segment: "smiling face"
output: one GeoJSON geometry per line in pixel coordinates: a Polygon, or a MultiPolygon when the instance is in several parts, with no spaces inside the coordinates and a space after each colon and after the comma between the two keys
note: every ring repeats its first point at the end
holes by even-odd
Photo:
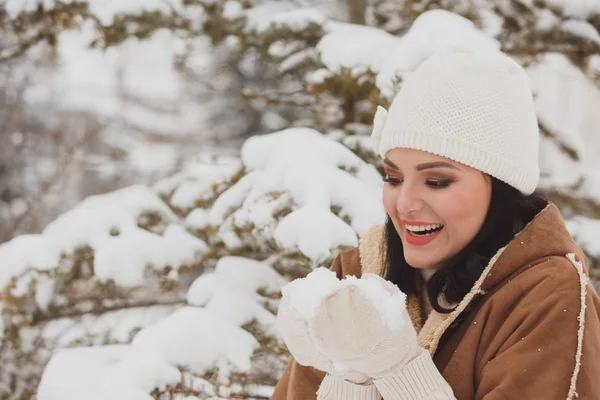
{"type": "Polygon", "coordinates": [[[491,199],[491,179],[480,171],[437,155],[419,150],[396,148],[387,152],[384,162],[386,174],[383,195],[384,207],[401,239],[404,251],[404,256],[408,264],[417,269],[440,269],[445,262],[458,253],[475,237],[484,222],[491,199]]]}

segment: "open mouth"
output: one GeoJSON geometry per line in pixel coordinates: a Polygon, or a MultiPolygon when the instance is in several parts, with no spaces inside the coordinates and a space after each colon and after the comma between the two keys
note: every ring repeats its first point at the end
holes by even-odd
{"type": "Polygon", "coordinates": [[[443,225],[439,225],[427,229],[413,230],[414,228],[407,228],[408,233],[412,236],[419,237],[425,237],[433,235],[441,231],[444,227],[443,225]]]}

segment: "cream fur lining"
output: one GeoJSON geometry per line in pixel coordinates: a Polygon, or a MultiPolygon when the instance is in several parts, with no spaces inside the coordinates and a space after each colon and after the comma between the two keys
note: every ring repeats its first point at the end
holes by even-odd
{"type": "MultiPolygon", "coordinates": [[[[418,333],[418,339],[421,347],[428,350],[432,356],[434,355],[442,335],[447,329],[465,309],[472,300],[479,294],[484,294],[481,286],[491,269],[506,247],[503,247],[493,256],[480,277],[475,283],[473,287],[451,313],[447,314],[443,314],[433,310],[430,314],[421,330],[417,323],[420,319],[412,316],[413,322],[418,333]]],[[[384,225],[377,225],[372,228],[362,237],[359,245],[359,249],[362,273],[372,273],[382,276],[384,268],[383,250],[382,246],[384,230],[384,225]]],[[[415,303],[412,301],[411,308],[415,308],[415,303]]],[[[416,314],[420,314],[420,310],[416,314]]]]}
{"type": "Polygon", "coordinates": [[[443,314],[433,310],[430,314],[421,331],[418,336],[420,346],[429,351],[432,357],[435,353],[440,340],[443,334],[448,328],[465,309],[476,296],[485,293],[480,287],[491,270],[491,269],[506,247],[503,247],[493,256],[479,278],[475,283],[472,288],[458,304],[452,312],[448,314],[443,314]]]}
{"type": "Polygon", "coordinates": [[[566,257],[574,266],[579,274],[580,282],[580,288],[581,304],[580,313],[578,317],[579,324],[578,335],[577,334],[578,339],[576,355],[576,361],[574,371],[571,379],[570,388],[567,396],[567,400],[570,400],[578,396],[576,389],[576,385],[581,363],[582,348],[585,324],[586,299],[587,291],[587,284],[589,279],[585,274],[583,270],[583,264],[576,260],[575,254],[569,252],[566,257]]]}
{"type": "Polygon", "coordinates": [[[383,275],[384,263],[382,243],[383,243],[385,225],[376,225],[369,229],[361,238],[359,246],[359,253],[361,265],[361,273],[371,273],[381,276],[383,275]]]}

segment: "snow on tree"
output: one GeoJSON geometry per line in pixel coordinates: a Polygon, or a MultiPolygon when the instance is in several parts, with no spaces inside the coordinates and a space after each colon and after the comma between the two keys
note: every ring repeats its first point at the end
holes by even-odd
{"type": "MultiPolygon", "coordinates": [[[[0,256],[8,267],[2,274],[3,362],[16,365],[27,349],[38,345],[30,360],[46,357],[57,349],[78,344],[103,344],[102,337],[117,329],[130,330],[103,349],[59,351],[48,365],[40,387],[39,398],[71,398],[84,389],[80,385],[63,385],[63,379],[71,379],[75,370],[81,385],[88,385],[96,374],[110,372],[110,376],[85,389],[104,397],[123,386],[123,390],[110,395],[115,398],[154,393],[155,398],[193,392],[200,397],[213,393],[220,396],[265,396],[285,364],[285,351],[272,328],[280,286],[291,277],[305,274],[316,265],[328,265],[339,248],[356,246],[358,235],[384,219],[380,196],[381,182],[377,170],[338,142],[308,128],[295,128],[249,139],[242,149],[241,162],[227,157],[210,164],[191,164],[178,174],[158,182],[152,189],[138,184],[109,194],[92,196],[50,224],[40,235],[20,236],[0,247],[0,256]],[[96,327],[94,323],[76,333],[72,327],[91,313],[105,314],[144,309],[152,315],[154,308],[163,318],[152,316],[148,322],[131,323],[126,327],[96,327]],[[130,379],[115,371],[126,371],[133,365],[144,365],[143,371],[130,379]],[[165,317],[165,307],[172,307],[173,313],[165,317]],[[55,332],[65,325],[66,335],[55,332]]],[[[11,395],[26,395],[30,382],[15,369],[4,379],[20,382],[11,395]]]]}

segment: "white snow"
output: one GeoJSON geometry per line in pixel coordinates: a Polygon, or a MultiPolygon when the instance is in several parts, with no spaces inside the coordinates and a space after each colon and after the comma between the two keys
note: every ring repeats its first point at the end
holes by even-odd
{"type": "Polygon", "coordinates": [[[476,28],[470,20],[445,10],[432,10],[422,14],[416,19],[408,32],[402,37],[393,36],[379,29],[336,22],[329,22],[325,25],[327,33],[317,45],[323,63],[330,71],[337,72],[344,68],[349,69],[366,67],[377,74],[377,85],[385,96],[391,98],[396,91],[394,81],[403,74],[411,72],[423,61],[436,52],[452,50],[457,47],[481,51],[498,51],[499,43],[476,28]]]}
{"type": "Polygon", "coordinates": [[[580,185],[575,192],[575,196],[580,196],[584,198],[591,199],[596,200],[594,201],[599,202],[600,196],[600,173],[597,167],[595,168],[583,166],[580,170],[582,181],[581,179],[580,185]]]}
{"type": "Polygon", "coordinates": [[[125,321],[119,321],[120,315],[127,315],[127,311],[122,311],[103,321],[93,319],[76,326],[69,321],[55,321],[50,329],[55,333],[62,332],[61,342],[66,345],[71,337],[79,337],[81,332],[92,331],[100,334],[106,328],[106,324],[118,323],[123,336],[127,334],[136,326],[142,326],[130,345],[106,346],[72,349],[58,352],[45,369],[39,391],[39,400],[87,398],[136,399],[152,399],[149,394],[155,387],[163,391],[167,385],[175,386],[182,378],[179,367],[199,376],[216,366],[225,376],[231,372],[248,372],[252,363],[251,357],[258,345],[257,340],[240,326],[255,319],[265,328],[274,332],[275,316],[261,305],[266,299],[259,296],[255,291],[262,289],[269,293],[277,293],[286,281],[267,264],[239,257],[225,257],[220,259],[214,272],[201,275],[189,289],[188,297],[189,303],[196,306],[185,306],[149,325],[133,315],[125,321]],[[93,393],[99,397],[87,397],[87,393],[93,393]]]}
{"type": "Polygon", "coordinates": [[[97,278],[103,281],[112,280],[118,285],[133,286],[142,284],[146,268],[162,269],[168,266],[172,267],[172,274],[176,274],[179,267],[196,264],[208,250],[207,245],[201,240],[186,232],[182,225],[176,224],[179,220],[165,204],[149,188],[142,185],[134,185],[111,193],[89,197],[77,206],[48,225],[40,235],[30,235],[18,237],[0,246],[0,257],[6,261],[0,273],[0,287],[4,287],[11,277],[20,275],[29,269],[35,269],[40,271],[51,270],[58,267],[61,254],[70,254],[79,248],[88,246],[94,251],[94,271],[97,278]],[[139,219],[146,213],[155,214],[160,220],[156,233],[138,227],[139,219]]]}
{"type": "Polygon", "coordinates": [[[29,269],[33,269],[41,271],[51,270],[57,266],[60,258],[60,254],[52,241],[41,235],[32,234],[30,235],[20,235],[5,243],[0,244],[0,260],[2,260],[2,268],[0,268],[0,287],[4,288],[11,278],[19,275],[29,269]]]}
{"type": "Polygon", "coordinates": [[[195,373],[202,374],[215,365],[226,367],[230,364],[235,370],[243,372],[248,370],[251,365],[250,357],[258,345],[256,339],[248,332],[234,325],[224,317],[205,309],[194,307],[186,307],[176,311],[156,324],[144,329],[137,334],[131,345],[143,352],[153,352],[173,366],[185,366],[195,373]]]}
{"type": "MultiPolygon", "coordinates": [[[[185,231],[181,225],[169,224],[162,236],[142,229],[135,229],[126,234],[114,237],[108,236],[103,239],[95,239],[92,246],[95,254],[94,263],[95,276],[102,281],[112,280],[121,286],[137,286],[142,284],[144,280],[144,273],[148,267],[153,268],[159,271],[168,266],[172,267],[171,273],[175,274],[180,267],[193,265],[200,260],[202,255],[208,251],[208,246],[201,240],[185,231]]],[[[172,279],[176,279],[176,275],[171,275],[172,279]]]]}
{"type": "Polygon", "coordinates": [[[600,220],[579,216],[573,218],[566,221],[567,228],[575,240],[584,250],[588,254],[596,258],[600,257],[600,241],[597,239],[600,238],[600,220]]]}
{"type": "Polygon", "coordinates": [[[552,134],[556,136],[558,141],[575,151],[580,157],[583,165],[591,167],[600,167],[600,161],[597,156],[600,146],[600,115],[597,111],[597,104],[600,104],[600,91],[579,69],[574,66],[562,54],[550,53],[542,56],[539,63],[533,65],[527,69],[535,96],[535,102],[539,120],[550,129],[552,134]]]}
{"type": "Polygon", "coordinates": [[[282,220],[275,231],[274,236],[280,244],[287,248],[297,248],[312,260],[321,260],[327,257],[335,249],[341,246],[350,247],[354,247],[358,245],[358,240],[356,234],[353,229],[344,222],[327,210],[312,206],[306,206],[291,213],[282,220]]]}
{"type": "Polygon", "coordinates": [[[569,32],[577,36],[579,36],[596,44],[600,46],[600,33],[589,23],[584,21],[576,20],[567,20],[561,24],[561,28],[565,31],[569,32]]]}
{"type": "MultiPolygon", "coordinates": [[[[234,185],[221,194],[212,205],[209,211],[193,214],[193,222],[187,222],[188,226],[202,229],[212,226],[219,229],[218,237],[231,249],[242,246],[243,242],[235,232],[237,228],[251,227],[257,238],[273,238],[284,248],[292,251],[297,250],[318,262],[328,259],[339,246],[356,246],[357,235],[384,218],[381,202],[381,179],[374,166],[368,165],[343,145],[313,130],[305,128],[292,128],[281,132],[253,137],[246,141],[241,151],[241,158],[247,173],[234,185]],[[341,218],[349,218],[350,225],[331,212],[332,207],[339,207],[341,218]],[[290,209],[279,221],[275,216],[279,211],[290,209]]],[[[158,190],[165,196],[183,180],[177,178],[177,182],[166,180],[158,190]]]]}
{"type": "Polygon", "coordinates": [[[40,310],[45,311],[47,310],[53,298],[55,285],[53,280],[46,275],[35,270],[28,270],[18,279],[10,290],[10,294],[15,298],[24,297],[32,290],[34,291],[33,295],[36,304],[40,310]]]}
{"type": "Polygon", "coordinates": [[[323,83],[329,78],[335,76],[332,72],[325,68],[322,68],[314,71],[308,72],[305,78],[308,83],[319,84],[323,83]]]}
{"type": "Polygon", "coordinates": [[[328,297],[341,290],[351,287],[370,300],[382,318],[391,329],[397,329],[411,323],[405,320],[406,313],[401,312],[406,306],[406,295],[398,289],[392,293],[377,279],[371,279],[367,276],[359,279],[353,276],[348,276],[341,280],[337,278],[334,272],[324,268],[316,268],[304,278],[296,279],[282,288],[283,299],[294,309],[298,312],[305,321],[311,320],[322,304],[327,301],[328,297]]]}
{"type": "Polygon", "coordinates": [[[301,49],[302,49],[301,43],[293,41],[288,41],[281,40],[273,42],[269,47],[268,54],[275,58],[283,58],[288,56],[301,49]]]}
{"type": "MultiPolygon", "coordinates": [[[[597,111],[597,104],[600,104],[600,89],[562,54],[548,53],[541,57],[538,63],[527,68],[534,92],[536,108],[539,120],[550,132],[552,139],[541,137],[539,161],[541,171],[540,188],[565,190],[576,196],[588,199],[598,199],[600,194],[598,187],[600,162],[597,155],[600,150],[600,116],[597,111]],[[575,153],[579,160],[574,160],[566,153],[564,147],[575,153]]],[[[579,238],[586,241],[591,239],[583,239],[580,231],[579,238]]]]}
{"type": "Polygon", "coordinates": [[[555,7],[562,11],[565,15],[579,18],[584,19],[592,14],[596,14],[600,13],[600,3],[596,0],[546,0],[545,2],[552,7],[555,7]]]}
{"type": "Polygon", "coordinates": [[[377,155],[377,150],[373,140],[370,136],[370,131],[369,134],[364,136],[360,135],[348,135],[342,138],[341,140],[344,145],[352,149],[362,149],[377,155]]]}
{"type": "Polygon", "coordinates": [[[479,11],[479,15],[481,26],[482,32],[491,37],[496,37],[502,33],[504,21],[504,18],[499,15],[492,10],[485,8],[481,8],[479,11]]]}
{"type": "MultiPolygon", "coordinates": [[[[117,15],[130,14],[139,14],[143,12],[152,12],[157,11],[170,14],[174,10],[180,11],[182,8],[182,0],[88,0],[87,2],[89,11],[98,18],[102,24],[106,26],[111,24],[117,15]]],[[[5,9],[10,18],[14,18],[21,12],[34,12],[39,4],[46,11],[53,9],[57,3],[69,4],[74,0],[62,0],[58,1],[52,0],[6,0],[5,9]]]]}
{"type": "Polygon", "coordinates": [[[540,174],[540,180],[538,184],[538,188],[566,188],[571,187],[577,183],[582,177],[582,173],[580,165],[565,154],[563,149],[559,147],[556,141],[541,135],[540,140],[540,152],[539,156],[540,174]]]}
{"type": "Polygon", "coordinates": [[[176,271],[179,267],[197,262],[207,249],[206,243],[190,235],[180,226],[171,224],[178,220],[168,207],[148,188],[139,184],[107,194],[89,197],[72,210],[62,215],[44,230],[44,235],[59,243],[57,246],[63,251],[69,253],[82,246],[90,246],[94,251],[94,269],[97,277],[102,280],[112,280],[121,285],[130,286],[141,284],[147,267],[159,270],[169,265],[176,271]],[[150,212],[157,213],[165,227],[158,227],[163,230],[162,235],[139,228],[137,220],[141,214],[150,212]]]}
{"type": "Polygon", "coordinates": [[[126,233],[137,230],[137,218],[143,213],[156,213],[165,222],[176,222],[177,218],[173,213],[148,187],[141,185],[133,185],[110,193],[88,197],[76,207],[60,216],[46,227],[42,233],[46,236],[51,237],[58,241],[64,251],[71,252],[78,247],[86,245],[93,245],[94,239],[99,238],[106,239],[113,227],[121,233],[126,233]]]}
{"type": "Polygon", "coordinates": [[[246,30],[255,30],[259,32],[263,32],[270,29],[279,29],[286,28],[290,30],[298,32],[306,30],[312,24],[320,26],[324,24],[327,19],[325,15],[318,10],[313,8],[295,8],[289,9],[289,5],[276,5],[265,3],[264,4],[253,8],[247,12],[248,22],[246,26],[246,30]]]}
{"type": "Polygon", "coordinates": [[[233,20],[241,18],[244,16],[244,10],[242,5],[239,1],[231,0],[225,3],[223,10],[223,17],[229,20],[233,20]]]}
{"type": "Polygon", "coordinates": [[[207,200],[215,196],[215,194],[211,189],[213,182],[207,180],[202,181],[187,181],[182,183],[176,190],[171,198],[170,202],[172,205],[181,209],[192,209],[197,201],[207,200]]]}
{"type": "MultiPolygon", "coordinates": [[[[285,249],[300,251],[315,261],[327,259],[340,245],[353,246],[357,244],[357,235],[383,219],[380,177],[374,167],[365,163],[343,145],[310,129],[294,128],[273,134],[258,136],[247,140],[242,150],[241,159],[247,174],[218,198],[211,208],[188,216],[187,226],[218,223],[222,234],[236,236],[231,224],[251,221],[258,226],[271,226],[273,231],[259,234],[273,237],[285,249]],[[274,220],[273,211],[288,205],[292,211],[279,221],[274,220]],[[350,218],[350,225],[330,211],[332,206],[339,206],[341,216],[350,218]]],[[[125,287],[143,283],[145,268],[170,265],[176,275],[178,267],[192,263],[208,249],[203,242],[187,233],[180,221],[158,197],[156,193],[173,199],[186,182],[214,182],[214,177],[229,177],[240,168],[240,164],[225,163],[220,174],[218,165],[190,167],[171,179],[162,180],[153,190],[139,186],[88,199],[46,228],[54,236],[61,236],[60,248],[75,248],[85,243],[94,250],[95,279],[112,279],[125,287]],[[162,217],[156,234],[137,227],[139,213],[154,211],[162,217]]],[[[276,293],[285,282],[268,264],[235,257],[226,257],[219,260],[214,272],[206,272],[193,283],[188,292],[188,301],[192,306],[182,308],[139,332],[134,338],[131,346],[154,355],[168,366],[183,367],[196,374],[201,374],[216,366],[222,371],[248,371],[252,364],[251,357],[258,344],[255,338],[240,327],[255,320],[265,331],[274,333],[275,316],[264,307],[269,304],[274,307],[273,301],[258,292],[276,293]]],[[[126,361],[131,365],[141,361],[134,357],[126,361]]],[[[154,384],[161,384],[157,380],[148,378],[154,384]]],[[[133,394],[137,389],[123,389],[133,394]]]]}
{"type": "Polygon", "coordinates": [[[406,320],[398,310],[406,310],[406,295],[398,289],[395,285],[391,284],[386,287],[382,285],[382,280],[378,276],[372,277],[366,274],[360,279],[350,276],[345,279],[347,285],[351,285],[359,288],[373,303],[375,307],[391,329],[398,329],[408,325],[412,325],[411,321],[406,320]],[[390,294],[390,287],[394,287],[394,292],[390,294]]]}
{"type": "Polygon", "coordinates": [[[127,153],[127,159],[136,171],[140,171],[147,176],[158,176],[173,171],[176,167],[178,159],[178,155],[176,150],[173,146],[165,144],[138,143],[127,153]]]}
{"type": "Polygon", "coordinates": [[[318,307],[323,299],[334,291],[339,285],[339,280],[334,272],[325,268],[316,268],[304,278],[299,278],[282,287],[281,290],[283,297],[288,299],[291,305],[305,320],[309,320],[316,312],[318,307]]]}
{"type": "Polygon", "coordinates": [[[535,29],[541,31],[549,31],[557,26],[561,21],[557,15],[551,11],[547,9],[543,9],[538,11],[537,16],[535,23],[535,29]]]}
{"type": "MultiPolygon", "coordinates": [[[[185,134],[202,131],[209,123],[209,116],[221,100],[214,98],[209,101],[199,100],[189,89],[189,82],[175,67],[174,59],[190,50],[190,61],[197,76],[207,78],[213,61],[210,57],[210,41],[203,36],[187,42],[169,29],[158,29],[145,39],[128,38],[122,43],[104,49],[89,47],[90,43],[99,36],[94,21],[84,20],[78,30],[64,30],[58,34],[56,50],[58,65],[39,70],[25,94],[28,104],[41,107],[50,106],[55,109],[87,112],[123,130],[132,127],[150,132],[185,134]]],[[[112,18],[114,5],[131,3],[131,1],[114,0],[109,2],[105,18],[112,18]]],[[[160,3],[166,9],[170,8],[168,1],[151,0],[148,9],[160,3]]],[[[99,9],[104,9],[101,1],[95,1],[99,9]]]]}
{"type": "MultiPolygon", "coordinates": [[[[354,246],[357,242],[357,233],[361,234],[373,225],[383,220],[384,215],[381,200],[381,177],[372,165],[368,165],[343,145],[307,128],[291,128],[277,133],[252,137],[245,142],[241,152],[241,158],[247,170],[255,172],[250,185],[242,180],[229,191],[237,194],[223,193],[227,204],[233,204],[245,197],[242,206],[229,217],[234,218],[236,224],[251,223],[258,227],[269,227],[278,243],[288,250],[298,249],[314,261],[321,261],[329,257],[332,250],[341,245],[354,246]],[[287,215],[274,227],[273,211],[291,201],[294,206],[292,212],[287,215]],[[350,225],[331,212],[332,206],[340,206],[342,215],[350,217],[350,225]],[[264,201],[272,193],[283,193],[290,197],[281,195],[269,202],[264,201]]],[[[220,198],[213,207],[215,218],[211,212],[211,222],[218,223],[228,207],[219,204],[220,198]]]]}
{"type": "Polygon", "coordinates": [[[210,209],[196,208],[191,211],[188,215],[185,220],[185,226],[191,229],[196,229],[200,230],[204,229],[209,226],[209,221],[210,209]]]}
{"type": "Polygon", "coordinates": [[[211,225],[218,226],[222,224],[227,216],[236,208],[242,205],[245,198],[252,189],[259,174],[250,172],[239,180],[234,186],[222,193],[213,205],[209,217],[209,222],[211,225]]]}
{"type": "Polygon", "coordinates": [[[65,349],[58,352],[49,362],[42,377],[38,390],[38,398],[45,400],[81,399],[98,400],[112,399],[117,400],[153,400],[149,393],[155,388],[163,388],[169,385],[174,385],[182,378],[179,370],[158,357],[155,353],[128,345],[110,345],[96,347],[65,349]]]}
{"type": "Polygon", "coordinates": [[[219,157],[215,159],[209,159],[206,157],[201,157],[200,159],[189,162],[183,166],[179,172],[159,181],[152,186],[154,191],[162,196],[170,197],[170,203],[183,209],[191,208],[196,200],[202,200],[213,196],[212,187],[223,183],[229,180],[236,174],[240,173],[243,166],[239,159],[231,157],[219,157]]]}
{"type": "Polygon", "coordinates": [[[270,293],[276,293],[286,281],[267,264],[239,257],[224,257],[219,260],[214,273],[206,273],[197,278],[189,289],[187,297],[189,304],[202,307],[226,319],[235,325],[240,326],[255,320],[265,327],[273,326],[275,319],[274,315],[265,309],[261,302],[262,300],[256,292],[259,288],[266,290],[270,293]]]}
{"type": "Polygon", "coordinates": [[[594,73],[598,76],[600,76],[600,55],[594,55],[589,57],[589,64],[590,72],[594,73]]]}
{"type": "Polygon", "coordinates": [[[99,315],[91,314],[85,314],[80,318],[66,317],[58,318],[48,321],[41,331],[40,336],[47,342],[56,343],[58,348],[79,346],[83,343],[91,345],[101,345],[105,343],[129,343],[134,333],[141,329],[157,322],[181,307],[179,303],[174,305],[160,305],[128,308],[109,311],[99,315]]]}
{"type": "Polygon", "coordinates": [[[303,64],[316,59],[315,49],[309,48],[297,52],[293,54],[281,62],[278,67],[279,74],[284,74],[288,72],[293,70],[303,64]]]}
{"type": "Polygon", "coordinates": [[[320,53],[321,61],[329,71],[337,73],[344,69],[350,69],[356,66],[366,66],[374,72],[379,72],[391,53],[395,52],[400,45],[401,39],[386,32],[372,27],[333,22],[328,22],[326,26],[327,33],[318,43],[317,48],[320,53]]]}

